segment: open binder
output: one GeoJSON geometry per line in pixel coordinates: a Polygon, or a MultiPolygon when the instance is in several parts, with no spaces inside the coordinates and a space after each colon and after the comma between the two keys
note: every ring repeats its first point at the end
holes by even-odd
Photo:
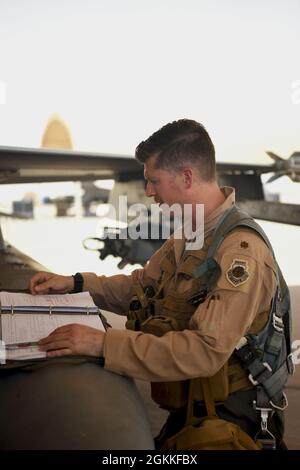
{"type": "Polygon", "coordinates": [[[72,323],[76,323],[83,324],[104,331],[106,330],[106,322],[99,309],[94,303],[92,298],[88,292],[76,294],[46,295],[40,295],[34,296],[30,294],[5,292],[0,292],[0,364],[13,360],[24,360],[42,358],[46,358],[46,353],[39,350],[38,345],[39,340],[49,335],[52,331],[61,326],[72,323]]]}
{"type": "Polygon", "coordinates": [[[98,307],[79,307],[75,306],[71,307],[63,306],[31,306],[26,305],[22,306],[13,306],[15,305],[4,306],[0,305],[0,314],[10,314],[12,315],[16,313],[22,313],[26,314],[31,313],[43,313],[51,315],[52,314],[63,314],[78,315],[82,315],[86,314],[87,315],[91,314],[95,315],[99,315],[99,311],[98,307]]]}

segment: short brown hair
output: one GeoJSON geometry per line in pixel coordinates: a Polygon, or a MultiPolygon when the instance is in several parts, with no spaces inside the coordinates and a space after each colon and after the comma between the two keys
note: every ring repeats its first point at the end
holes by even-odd
{"type": "Polygon", "coordinates": [[[135,158],[142,163],[146,163],[151,156],[157,156],[156,167],[168,170],[180,171],[185,166],[190,164],[197,169],[201,178],[205,181],[210,181],[214,180],[216,176],[215,153],[214,146],[207,131],[203,125],[193,120],[186,119],[182,119],[167,124],[154,133],[146,140],[141,142],[137,147],[135,153],[135,158]]]}

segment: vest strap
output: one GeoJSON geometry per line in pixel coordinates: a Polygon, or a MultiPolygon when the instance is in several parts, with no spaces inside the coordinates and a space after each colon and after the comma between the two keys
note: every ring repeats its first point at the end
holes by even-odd
{"type": "Polygon", "coordinates": [[[261,384],[266,392],[270,400],[276,403],[282,401],[282,390],[287,380],[289,373],[289,359],[286,359],[283,363],[272,375],[261,382],[261,384]]]}

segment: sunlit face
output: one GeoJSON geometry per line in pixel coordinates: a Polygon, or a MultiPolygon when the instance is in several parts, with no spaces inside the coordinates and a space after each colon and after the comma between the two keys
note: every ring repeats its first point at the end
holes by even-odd
{"type": "Polygon", "coordinates": [[[164,203],[170,206],[175,203],[180,203],[180,197],[182,193],[182,179],[180,174],[176,174],[164,169],[159,169],[155,168],[155,163],[156,157],[151,157],[144,165],[144,175],[146,182],[146,197],[154,197],[155,202],[160,204],[164,203]]]}

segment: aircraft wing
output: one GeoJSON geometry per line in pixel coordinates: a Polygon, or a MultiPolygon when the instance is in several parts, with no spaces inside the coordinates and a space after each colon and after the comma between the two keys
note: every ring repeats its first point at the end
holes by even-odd
{"type": "Polygon", "coordinates": [[[275,165],[269,165],[249,164],[245,164],[225,162],[217,162],[217,171],[219,175],[227,174],[232,175],[232,174],[239,175],[260,175],[266,173],[274,172],[276,170],[275,165]]]}
{"type": "MultiPolygon", "coordinates": [[[[143,179],[143,168],[132,156],[86,152],[82,152],[70,150],[37,148],[25,148],[0,146],[0,183],[23,183],[40,182],[63,181],[79,181],[101,179],[114,179],[118,181],[127,181],[139,179],[143,179]]],[[[276,164],[270,165],[236,164],[238,163],[217,163],[217,170],[219,175],[259,175],[276,171],[276,164]]]]}
{"type": "Polygon", "coordinates": [[[131,156],[72,151],[73,150],[66,150],[8,147],[0,146],[0,183],[4,184],[13,183],[51,182],[58,181],[78,181],[102,179],[113,179],[121,181],[125,181],[143,178],[143,167],[131,156]]]}
{"type": "MultiPolygon", "coordinates": [[[[132,156],[86,152],[81,152],[62,149],[5,147],[0,145],[0,184],[63,181],[88,181],[100,179],[112,179],[122,182],[128,182],[143,179],[143,167],[132,156]]],[[[296,152],[286,160],[271,152],[267,152],[274,162],[270,165],[246,164],[223,162],[217,163],[218,178],[221,185],[227,185],[236,187],[237,201],[254,217],[285,223],[300,225],[300,205],[266,201],[261,179],[261,175],[265,173],[273,173],[270,182],[286,174],[292,181],[300,181],[300,152],[296,152]]]]}

